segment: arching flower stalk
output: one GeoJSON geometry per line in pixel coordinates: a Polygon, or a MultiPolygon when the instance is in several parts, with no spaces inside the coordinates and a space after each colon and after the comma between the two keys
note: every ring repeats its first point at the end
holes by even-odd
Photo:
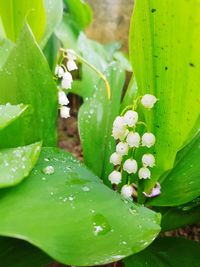
{"type": "MultiPolygon", "coordinates": [[[[115,170],[110,174],[108,178],[112,184],[118,185],[123,184],[120,188],[122,196],[126,199],[133,197],[137,197],[137,186],[134,182],[138,183],[139,180],[151,179],[151,170],[155,165],[155,158],[153,154],[149,153],[143,154],[141,159],[139,160],[135,158],[136,151],[145,146],[147,150],[155,145],[156,139],[153,133],[146,131],[141,137],[138,131],[138,127],[141,127],[141,125],[146,126],[145,122],[139,120],[139,116],[137,110],[139,99],[141,104],[144,108],[150,109],[154,106],[158,99],[154,95],[147,94],[142,97],[137,99],[134,104],[126,107],[119,116],[116,117],[113,123],[112,136],[117,141],[116,150],[110,157],[110,163],[115,166],[115,170]],[[126,182],[122,184],[124,174],[126,182]]],[[[161,188],[158,182],[155,187],[150,194],[143,192],[146,197],[153,197],[159,194],[161,188]]]]}

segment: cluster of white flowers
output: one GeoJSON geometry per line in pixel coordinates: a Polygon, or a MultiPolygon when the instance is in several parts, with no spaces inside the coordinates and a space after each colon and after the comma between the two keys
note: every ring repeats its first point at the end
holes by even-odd
{"type": "MultiPolygon", "coordinates": [[[[117,140],[116,151],[110,157],[110,162],[114,165],[116,169],[112,172],[110,174],[108,178],[112,184],[120,184],[122,180],[122,172],[124,171],[128,173],[129,175],[137,173],[139,179],[150,179],[151,175],[150,168],[154,167],[155,163],[155,157],[151,154],[147,153],[142,156],[141,162],[137,162],[132,155],[134,150],[139,148],[140,146],[150,148],[155,144],[156,139],[153,133],[145,132],[142,136],[135,130],[139,123],[138,120],[138,114],[133,106],[132,110],[124,110],[125,114],[116,117],[113,123],[112,135],[115,140],[117,140]]],[[[129,198],[137,195],[135,188],[129,180],[126,185],[122,186],[121,193],[124,198],[129,198]]],[[[157,100],[155,96],[149,94],[145,94],[141,99],[141,103],[144,107],[149,109],[153,107],[157,100]]]]}
{"type": "MultiPolygon", "coordinates": [[[[73,80],[72,76],[70,72],[74,70],[78,69],[78,68],[75,61],[76,61],[76,56],[75,52],[71,49],[67,49],[66,51],[66,55],[67,61],[66,66],[62,64],[60,65],[56,65],[55,71],[55,75],[59,78],[61,78],[61,88],[64,89],[71,89],[71,87],[73,80]]],[[[68,107],[67,106],[69,102],[69,101],[64,91],[63,90],[59,90],[58,95],[58,101],[60,105],[60,114],[62,118],[68,118],[70,115],[70,108],[68,107]]]]}

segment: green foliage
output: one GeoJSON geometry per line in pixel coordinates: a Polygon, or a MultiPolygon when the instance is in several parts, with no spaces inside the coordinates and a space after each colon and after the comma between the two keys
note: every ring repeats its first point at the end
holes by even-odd
{"type": "Polygon", "coordinates": [[[198,267],[200,264],[200,244],[196,242],[189,240],[181,238],[169,237],[160,238],[155,241],[152,245],[142,252],[130,257],[125,260],[125,267],[165,267],[175,267],[179,266],[188,267],[192,266],[193,267],[198,267]]]}
{"type": "Polygon", "coordinates": [[[0,39],[0,68],[2,67],[6,60],[9,55],[9,54],[13,47],[14,46],[12,42],[7,39],[0,39]]]}
{"type": "Polygon", "coordinates": [[[7,189],[1,189],[0,214],[0,234],[6,236],[14,237],[26,240],[40,248],[54,258],[62,263],[83,266],[98,264],[115,261],[137,252],[149,245],[159,232],[160,215],[144,207],[137,206],[133,203],[124,202],[118,194],[114,192],[104,185],[99,178],[95,176],[86,168],[71,156],[70,154],[54,148],[44,148],[37,164],[29,177],[23,181],[20,185],[7,189]],[[49,176],[45,170],[47,166],[52,166],[55,171],[49,176]]]}
{"type": "Polygon", "coordinates": [[[189,141],[188,137],[193,138],[190,134],[194,127],[198,128],[196,124],[199,116],[199,92],[200,82],[199,78],[200,72],[200,67],[198,63],[200,59],[200,52],[199,48],[200,42],[199,30],[200,32],[199,16],[200,8],[198,0],[185,1],[179,0],[176,1],[170,0],[161,1],[157,0],[146,0],[142,1],[137,1],[131,25],[130,36],[130,52],[131,60],[138,85],[139,95],[150,93],[155,95],[159,100],[153,113],[146,111],[145,115],[147,123],[151,126],[149,130],[155,134],[157,139],[155,150],[157,160],[157,164],[151,180],[146,185],[146,189],[150,189],[165,171],[170,170],[173,166],[177,152],[189,141]]]}
{"type": "Polygon", "coordinates": [[[12,147],[21,145],[21,146],[43,140],[44,145],[56,145],[56,128],[57,106],[57,89],[55,84],[53,81],[51,72],[42,52],[35,41],[30,31],[29,27],[25,25],[25,26],[16,45],[10,54],[6,62],[0,71],[0,104],[10,103],[15,105],[23,103],[30,105],[30,112],[19,119],[0,133],[0,147],[12,147]]]}

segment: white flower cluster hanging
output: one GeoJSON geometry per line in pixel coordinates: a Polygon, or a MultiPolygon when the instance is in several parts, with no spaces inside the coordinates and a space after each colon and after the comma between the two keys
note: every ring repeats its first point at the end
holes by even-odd
{"type": "MultiPolygon", "coordinates": [[[[155,145],[156,139],[154,134],[149,132],[145,132],[142,136],[136,131],[138,125],[142,124],[146,124],[138,121],[139,117],[135,106],[132,107],[132,109],[127,110],[126,108],[122,115],[116,117],[113,123],[112,135],[114,139],[118,141],[116,147],[116,151],[110,157],[110,162],[115,166],[115,170],[111,172],[108,178],[112,184],[119,185],[122,181],[122,173],[126,172],[129,176],[133,174],[137,174],[138,179],[151,179],[151,172],[150,168],[153,168],[155,165],[155,158],[153,154],[147,153],[142,156],[141,162],[137,162],[134,158],[134,151],[140,147],[150,148],[155,145]]],[[[131,184],[131,180],[129,178],[127,184],[123,185],[121,189],[121,193],[124,198],[129,198],[132,196],[137,196],[136,185],[131,184]]],[[[156,97],[149,94],[145,94],[141,99],[141,103],[146,109],[151,109],[157,101],[156,97]]],[[[160,190],[160,186],[157,182],[156,188],[149,194],[144,193],[146,197],[151,197],[159,194],[160,190]]]]}
{"type": "Polygon", "coordinates": [[[61,79],[61,91],[59,88],[58,96],[58,100],[60,107],[60,115],[62,118],[66,118],[70,117],[70,108],[66,106],[69,104],[69,101],[63,89],[71,89],[71,87],[73,80],[72,76],[70,72],[79,68],[77,67],[76,62],[76,52],[71,49],[67,49],[66,52],[67,53],[66,55],[67,61],[66,66],[62,64],[60,65],[56,65],[55,71],[55,75],[59,78],[61,79]]]}

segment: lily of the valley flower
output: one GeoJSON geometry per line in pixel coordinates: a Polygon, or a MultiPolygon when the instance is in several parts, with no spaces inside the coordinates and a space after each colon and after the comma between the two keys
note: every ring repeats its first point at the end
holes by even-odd
{"type": "Polygon", "coordinates": [[[57,65],[56,66],[55,71],[55,75],[56,75],[60,78],[62,78],[64,74],[64,70],[61,66],[57,65]]]}
{"type": "Polygon", "coordinates": [[[118,185],[121,181],[122,177],[121,173],[118,171],[113,170],[115,171],[111,172],[108,178],[111,183],[114,184],[118,185]]]}
{"type": "Polygon", "coordinates": [[[149,148],[153,146],[155,144],[155,140],[156,140],[154,135],[151,133],[145,133],[142,137],[142,146],[145,146],[149,148]]]}
{"type": "Polygon", "coordinates": [[[130,174],[134,173],[134,175],[137,171],[138,167],[137,161],[133,159],[127,159],[124,163],[123,168],[126,172],[130,174]]]}
{"type": "Polygon", "coordinates": [[[135,126],[138,120],[138,113],[136,111],[130,110],[126,112],[124,116],[124,120],[127,125],[127,126],[131,127],[135,126]]]}
{"type": "Polygon", "coordinates": [[[147,197],[151,197],[149,198],[157,196],[161,194],[161,187],[160,183],[157,182],[155,187],[153,188],[151,193],[149,194],[145,192],[142,193],[147,197]]]}
{"type": "Polygon", "coordinates": [[[60,114],[61,118],[65,118],[65,119],[69,117],[70,117],[70,108],[66,107],[67,106],[62,106],[60,110],[60,114]]]}
{"type": "Polygon", "coordinates": [[[73,80],[72,77],[71,73],[67,71],[63,74],[63,77],[61,83],[61,87],[65,89],[71,89],[71,85],[73,80]]]}
{"type": "Polygon", "coordinates": [[[121,190],[121,195],[126,199],[132,198],[130,197],[133,195],[134,191],[133,187],[130,185],[124,185],[121,190]]]}
{"type": "Polygon", "coordinates": [[[146,108],[150,109],[153,108],[154,105],[158,100],[155,96],[150,94],[147,94],[143,96],[141,100],[142,105],[146,108]]]}
{"type": "Polygon", "coordinates": [[[115,152],[110,156],[110,163],[114,164],[112,165],[117,165],[121,164],[122,159],[122,155],[119,154],[115,152]]]}
{"type": "Polygon", "coordinates": [[[66,49],[67,53],[67,58],[70,60],[76,60],[77,56],[76,58],[76,52],[72,49],[66,49]]]}
{"type": "Polygon", "coordinates": [[[142,162],[144,167],[151,167],[155,166],[155,157],[151,154],[144,154],[142,157],[142,162]]]}
{"type": "Polygon", "coordinates": [[[59,91],[58,94],[59,104],[63,106],[66,105],[70,104],[69,103],[69,101],[64,91],[59,91]]]}
{"type": "Polygon", "coordinates": [[[143,167],[139,169],[138,175],[140,179],[150,179],[151,173],[149,169],[145,167],[143,167]]]}
{"type": "Polygon", "coordinates": [[[129,132],[127,136],[126,141],[128,143],[129,147],[133,148],[134,147],[139,147],[140,143],[140,135],[136,132],[129,132]]]}
{"type": "Polygon", "coordinates": [[[116,147],[116,152],[121,155],[127,155],[128,153],[128,144],[125,142],[119,142],[116,147]]]}
{"type": "Polygon", "coordinates": [[[68,71],[72,71],[78,69],[77,65],[76,65],[75,61],[70,59],[70,60],[67,61],[67,67],[68,71]]]}

